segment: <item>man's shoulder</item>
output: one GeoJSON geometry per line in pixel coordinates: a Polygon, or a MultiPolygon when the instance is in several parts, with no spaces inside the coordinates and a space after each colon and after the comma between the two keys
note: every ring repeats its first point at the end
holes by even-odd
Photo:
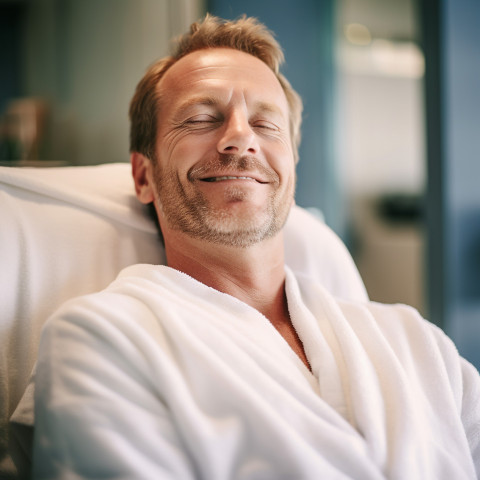
{"type": "Polygon", "coordinates": [[[178,277],[179,272],[164,265],[144,264],[135,264],[126,267],[119,272],[116,278],[103,289],[72,298],[64,303],[59,309],[60,310],[71,307],[80,303],[84,303],[107,301],[113,297],[131,297],[133,293],[158,287],[164,287],[179,282],[178,277]]]}
{"type": "Polygon", "coordinates": [[[137,264],[125,268],[118,275],[105,289],[70,299],[58,308],[46,323],[44,329],[49,331],[56,330],[64,331],[74,328],[100,333],[112,328],[119,330],[140,329],[151,331],[156,329],[168,317],[181,314],[187,305],[195,304],[201,298],[203,302],[214,301],[218,293],[189,276],[175,269],[163,265],[137,264]]]}
{"type": "Polygon", "coordinates": [[[102,290],[75,297],[62,304],[50,317],[44,326],[44,330],[61,329],[78,327],[87,328],[105,328],[106,324],[119,326],[134,319],[138,324],[140,319],[148,319],[151,315],[151,311],[146,300],[149,294],[153,294],[162,284],[162,279],[165,275],[164,270],[169,268],[164,266],[144,264],[137,264],[125,268],[118,274],[117,278],[102,290]]]}
{"type": "Polygon", "coordinates": [[[316,299],[324,304],[334,304],[346,315],[355,317],[360,316],[369,315],[375,318],[395,317],[416,323],[417,322],[424,323],[425,321],[419,312],[415,308],[405,304],[398,303],[390,304],[378,302],[367,299],[353,299],[333,294],[322,284],[310,276],[291,271],[287,274],[290,278],[294,278],[298,285],[303,298],[309,301],[316,299]]]}
{"type": "Polygon", "coordinates": [[[418,310],[411,306],[399,303],[389,304],[367,300],[363,301],[347,299],[332,295],[325,287],[305,276],[295,274],[303,300],[309,308],[315,311],[316,316],[323,315],[338,324],[343,322],[359,337],[372,337],[372,333],[378,334],[379,338],[391,344],[401,344],[420,348],[428,343],[439,345],[442,350],[456,350],[452,342],[442,330],[431,322],[423,317],[418,310]]]}

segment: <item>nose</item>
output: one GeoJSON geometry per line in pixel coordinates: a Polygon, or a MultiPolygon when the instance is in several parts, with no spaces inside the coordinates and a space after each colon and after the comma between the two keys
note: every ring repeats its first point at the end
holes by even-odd
{"type": "Polygon", "coordinates": [[[224,126],[221,137],[218,142],[217,147],[218,152],[226,154],[247,155],[245,154],[253,155],[257,154],[258,150],[257,138],[254,131],[251,126],[245,113],[236,111],[225,120],[224,126]]]}

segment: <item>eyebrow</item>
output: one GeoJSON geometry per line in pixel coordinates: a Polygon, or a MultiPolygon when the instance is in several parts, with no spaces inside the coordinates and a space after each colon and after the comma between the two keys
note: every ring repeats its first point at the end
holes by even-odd
{"type": "MultiPolygon", "coordinates": [[[[180,116],[193,107],[201,105],[208,106],[214,106],[218,105],[222,103],[220,99],[214,96],[208,95],[203,96],[198,96],[190,98],[185,101],[177,108],[175,112],[175,116],[180,116]]],[[[277,115],[283,117],[283,112],[281,108],[276,104],[262,101],[254,102],[254,111],[258,113],[267,113],[277,115]]]]}
{"type": "Polygon", "coordinates": [[[175,114],[177,115],[181,114],[186,111],[190,108],[199,105],[214,106],[220,103],[219,99],[212,96],[199,96],[188,99],[181,104],[176,110],[175,114]]]}
{"type": "Polygon", "coordinates": [[[271,113],[284,116],[283,115],[282,109],[276,104],[264,102],[256,102],[255,105],[255,110],[260,112],[271,113]]]}

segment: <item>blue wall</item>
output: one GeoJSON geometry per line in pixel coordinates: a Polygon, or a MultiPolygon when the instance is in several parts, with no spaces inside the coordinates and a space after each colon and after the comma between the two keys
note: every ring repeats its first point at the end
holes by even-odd
{"type": "Polygon", "coordinates": [[[334,88],[335,81],[333,64],[334,8],[334,0],[211,0],[206,4],[209,12],[222,18],[233,19],[243,14],[256,17],[274,32],[285,53],[286,63],[282,70],[293,86],[300,94],[304,102],[303,140],[300,150],[300,162],[297,169],[298,177],[296,201],[302,206],[320,208],[324,214],[328,224],[343,236],[344,220],[341,198],[336,171],[334,144],[335,95],[334,88]]]}
{"type": "Polygon", "coordinates": [[[480,19],[480,2],[476,0],[426,0],[423,4],[423,24],[426,58],[426,82],[428,149],[428,240],[430,307],[430,317],[435,323],[439,323],[455,342],[460,352],[480,369],[480,92],[480,30],[478,26],[480,19]]]}
{"type": "Polygon", "coordinates": [[[447,253],[447,288],[449,299],[446,328],[456,342],[461,352],[480,368],[480,27],[480,2],[476,0],[445,0],[443,4],[443,44],[444,48],[443,77],[445,170],[446,239],[447,253]]]}

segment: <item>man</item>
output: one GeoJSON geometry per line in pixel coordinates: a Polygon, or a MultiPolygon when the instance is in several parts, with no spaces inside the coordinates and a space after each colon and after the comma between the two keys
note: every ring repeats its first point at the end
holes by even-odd
{"type": "Polygon", "coordinates": [[[282,52],[266,29],[251,18],[228,23],[209,16],[180,40],[176,53],[152,66],[138,86],[131,105],[131,161],[137,196],[141,202],[154,204],[165,245],[168,266],[139,265],[125,269],[106,291],[69,302],[49,320],[40,347],[36,384],[36,424],[34,452],[34,475],[39,478],[78,478],[267,479],[369,478],[448,479],[475,478],[480,472],[480,383],[476,370],[459,356],[450,340],[409,307],[360,304],[335,299],[310,279],[297,277],[284,266],[282,228],[293,202],[301,104],[298,97],[278,70],[282,52]]]}

